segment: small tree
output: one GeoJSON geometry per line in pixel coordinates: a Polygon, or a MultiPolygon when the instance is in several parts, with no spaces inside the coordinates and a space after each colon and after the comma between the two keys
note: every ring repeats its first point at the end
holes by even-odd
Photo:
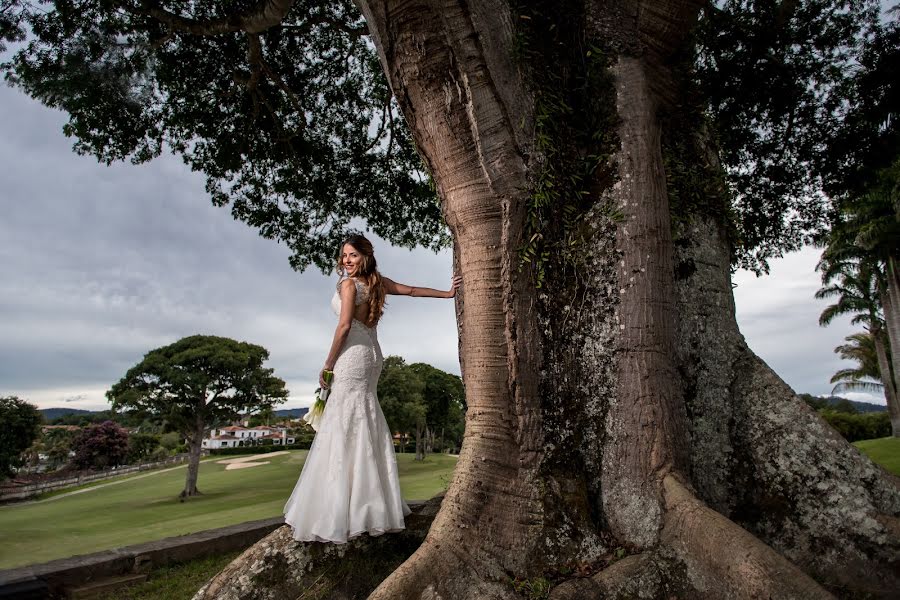
{"type": "Polygon", "coordinates": [[[125,463],[129,448],[128,432],[113,421],[106,421],[100,424],[88,426],[80,432],[73,442],[72,447],[75,453],[73,461],[78,468],[104,468],[125,463]]]}
{"type": "Polygon", "coordinates": [[[128,453],[127,460],[129,464],[138,463],[149,459],[160,446],[160,438],[158,435],[142,433],[134,433],[129,436],[128,441],[128,453]]]}
{"type": "Polygon", "coordinates": [[[405,437],[414,430],[416,437],[416,461],[424,458],[423,442],[422,438],[425,428],[426,408],[423,395],[425,388],[425,384],[421,377],[399,356],[389,356],[384,361],[383,371],[378,383],[378,397],[387,422],[392,432],[399,432],[401,436],[401,451],[405,450],[405,437]]]}
{"type": "Polygon", "coordinates": [[[265,409],[285,400],[288,396],[284,381],[273,375],[273,370],[262,366],[269,356],[268,351],[260,346],[221,337],[194,335],[151,351],[106,393],[115,410],[137,410],[162,416],[187,439],[189,454],[188,472],[182,498],[198,495],[197,482],[202,441],[207,428],[211,423],[234,420],[243,413],[265,409]]]}
{"type": "Polygon", "coordinates": [[[22,464],[21,453],[29,448],[39,435],[42,418],[37,407],[15,396],[0,397],[0,454],[0,480],[4,479],[14,473],[14,469],[22,464]]]}

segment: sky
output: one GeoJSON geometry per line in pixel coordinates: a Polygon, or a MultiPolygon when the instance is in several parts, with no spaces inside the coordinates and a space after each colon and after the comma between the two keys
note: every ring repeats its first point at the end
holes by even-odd
{"type": "MultiPolygon", "coordinates": [[[[203,176],[191,172],[177,157],[165,156],[145,165],[100,165],[94,158],[76,155],[62,132],[65,116],[4,85],[0,88],[0,218],[0,396],[17,395],[42,408],[61,407],[106,410],[105,391],[148,351],[193,334],[220,335],[262,345],[271,353],[267,364],[287,383],[291,398],[280,408],[308,406],[312,401],[317,375],[331,342],[335,321],[329,305],[337,278],[312,269],[300,274],[289,267],[287,247],[259,237],[252,228],[233,219],[227,209],[214,207],[205,192],[203,176]]],[[[827,328],[818,327],[817,318],[826,303],[812,297],[821,284],[814,270],[819,251],[807,249],[772,262],[771,274],[762,278],[742,271],[734,275],[738,322],[751,347],[797,392],[828,395],[830,375],[846,365],[832,351],[854,329],[842,318],[827,328]]],[[[449,300],[391,297],[378,334],[385,355],[400,354],[409,362],[425,362],[447,371],[459,374],[454,303],[449,300]]],[[[392,279],[414,285],[447,289],[451,276],[452,254],[394,248],[372,236],[381,270],[392,279]]],[[[851,398],[884,404],[883,397],[848,393],[851,398]]]]}

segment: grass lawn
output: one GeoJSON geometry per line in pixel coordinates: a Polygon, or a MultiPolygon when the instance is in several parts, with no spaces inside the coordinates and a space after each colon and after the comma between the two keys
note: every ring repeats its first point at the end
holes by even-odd
{"type": "Polygon", "coordinates": [[[240,553],[235,552],[213,557],[195,560],[188,563],[153,570],[145,582],[132,586],[117,589],[101,596],[96,600],[190,600],[200,588],[210,579],[219,572],[240,553]]]}
{"type": "MultiPolygon", "coordinates": [[[[263,455],[258,460],[270,462],[264,466],[226,471],[224,463],[206,462],[201,464],[198,486],[203,495],[182,503],[176,496],[183,489],[185,467],[70,496],[29,504],[0,506],[0,568],[8,568],[93,552],[260,519],[279,516],[300,472],[307,450],[272,457],[263,455]]],[[[422,463],[415,463],[413,454],[397,454],[401,488],[406,499],[426,499],[446,488],[456,463],[456,458],[444,455],[431,455],[422,463]]]]}
{"type": "Polygon", "coordinates": [[[885,438],[858,441],[853,444],[870,457],[872,461],[882,466],[893,474],[900,476],[900,438],[888,437],[885,438]]]}

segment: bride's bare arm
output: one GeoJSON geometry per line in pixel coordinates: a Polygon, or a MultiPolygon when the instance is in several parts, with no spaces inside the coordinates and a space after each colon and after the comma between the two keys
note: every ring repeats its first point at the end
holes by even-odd
{"type": "MultiPolygon", "coordinates": [[[[340,291],[341,303],[341,310],[338,323],[334,335],[331,347],[324,364],[324,370],[331,370],[333,369],[339,353],[349,333],[351,327],[355,305],[356,287],[352,280],[348,279],[341,283],[340,291]]],[[[327,387],[320,372],[320,384],[323,388],[327,387]]]]}
{"type": "Polygon", "coordinates": [[[405,295],[417,297],[452,298],[456,295],[456,291],[461,285],[461,276],[454,276],[451,282],[451,288],[447,291],[438,290],[430,288],[410,286],[395,282],[386,277],[383,277],[383,283],[387,294],[396,295],[405,295]]]}

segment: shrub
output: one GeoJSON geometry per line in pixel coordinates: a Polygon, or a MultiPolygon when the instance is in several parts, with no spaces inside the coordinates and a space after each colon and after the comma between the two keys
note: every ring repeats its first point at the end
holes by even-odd
{"type": "Polygon", "coordinates": [[[134,464],[150,460],[150,456],[160,447],[159,440],[159,436],[150,434],[138,433],[133,433],[129,437],[127,460],[128,464],[134,464]]]}
{"type": "Polygon", "coordinates": [[[92,425],[82,430],[73,442],[72,447],[75,453],[73,461],[78,468],[104,468],[119,465],[124,463],[129,450],[128,435],[126,431],[113,421],[107,421],[98,425],[92,425]]]}
{"type": "Polygon", "coordinates": [[[849,442],[861,440],[888,437],[892,435],[891,424],[887,412],[863,413],[854,414],[825,409],[818,413],[849,442]]]}

